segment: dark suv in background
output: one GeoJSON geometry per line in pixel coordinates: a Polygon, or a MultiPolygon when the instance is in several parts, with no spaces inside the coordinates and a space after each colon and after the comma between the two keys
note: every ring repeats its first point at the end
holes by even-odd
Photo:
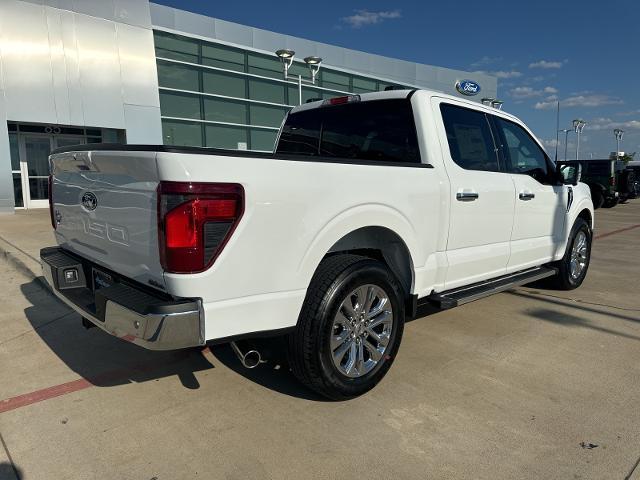
{"type": "Polygon", "coordinates": [[[603,206],[609,208],[615,206],[619,200],[619,194],[616,189],[617,181],[617,165],[618,161],[607,159],[605,160],[584,160],[580,162],[583,164],[582,171],[581,182],[586,183],[590,189],[594,208],[597,209],[603,206]]]}

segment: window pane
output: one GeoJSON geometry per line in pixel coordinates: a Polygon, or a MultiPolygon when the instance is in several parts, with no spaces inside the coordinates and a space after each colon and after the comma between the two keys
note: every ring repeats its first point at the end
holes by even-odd
{"type": "Polygon", "coordinates": [[[205,98],[204,103],[205,119],[211,121],[245,124],[247,123],[247,107],[246,103],[223,99],[211,98],[205,98]]]}
{"type": "Polygon", "coordinates": [[[17,134],[9,134],[10,148],[10,152],[11,166],[12,170],[20,170],[19,150],[18,143],[18,139],[17,134]]]}
{"type": "Polygon", "coordinates": [[[273,151],[276,138],[277,132],[264,130],[252,129],[251,132],[251,149],[254,150],[273,151]]]}
{"type": "Polygon", "coordinates": [[[516,124],[502,119],[503,118],[494,117],[501,128],[506,142],[506,153],[508,161],[508,171],[521,174],[527,174],[532,176],[540,181],[546,180],[548,173],[548,168],[545,154],[539,146],[523,128],[516,124]]]}
{"type": "Polygon", "coordinates": [[[154,32],[154,37],[156,52],[156,56],[168,58],[195,63],[198,63],[198,45],[197,41],[171,35],[154,32]]]}
{"type": "Polygon", "coordinates": [[[403,100],[385,100],[348,104],[322,109],[323,121],[320,154],[327,156],[389,162],[420,162],[415,126],[410,103],[403,100]]]}
{"type": "Polygon", "coordinates": [[[18,207],[22,207],[24,206],[22,193],[22,189],[21,174],[19,173],[13,173],[13,180],[14,192],[15,206],[18,207]]]}
{"type": "Polygon", "coordinates": [[[189,118],[200,119],[200,100],[198,96],[178,93],[160,92],[160,98],[161,114],[165,116],[183,118],[189,118]]]}
{"type": "Polygon", "coordinates": [[[253,79],[249,79],[249,99],[264,101],[275,103],[284,104],[285,100],[285,88],[283,84],[265,80],[253,79]]]}
{"type": "Polygon", "coordinates": [[[206,125],[206,135],[207,147],[213,147],[227,149],[235,149],[246,150],[248,146],[248,137],[246,128],[212,125],[206,125]]]}
{"type": "Polygon", "coordinates": [[[169,64],[161,62],[158,62],[158,72],[159,86],[164,87],[194,91],[199,91],[199,83],[198,78],[199,74],[198,70],[193,67],[169,64]]]}
{"type": "Polygon", "coordinates": [[[362,93],[376,91],[377,84],[375,80],[372,80],[361,77],[353,77],[353,92],[358,93],[362,93]]]}
{"type": "Polygon", "coordinates": [[[257,54],[249,53],[248,56],[249,73],[280,79],[283,79],[283,67],[281,61],[276,58],[272,58],[257,54]]]}
{"type": "Polygon", "coordinates": [[[239,98],[246,98],[246,80],[244,77],[233,74],[221,72],[203,72],[203,82],[204,92],[239,98]]]}
{"type": "Polygon", "coordinates": [[[202,64],[238,71],[244,73],[245,67],[244,53],[241,51],[219,45],[206,44],[202,46],[202,64]]]}
{"type": "Polygon", "coordinates": [[[200,123],[162,120],[163,132],[164,145],[191,146],[202,146],[202,128],[200,123]]]}
{"type": "Polygon", "coordinates": [[[277,153],[284,153],[310,155],[318,156],[318,147],[320,132],[321,119],[317,109],[294,113],[289,115],[283,128],[277,148],[277,153]]]}
{"type": "MultiPolygon", "coordinates": [[[[322,90],[306,87],[302,87],[302,104],[306,103],[311,100],[323,98],[323,92],[322,90]]],[[[289,99],[289,104],[294,106],[299,104],[299,94],[297,85],[288,87],[289,99]]]]}
{"type": "Polygon", "coordinates": [[[250,123],[253,125],[267,126],[280,127],[285,114],[288,109],[277,107],[268,106],[252,104],[250,107],[250,123]]]}
{"type": "Polygon", "coordinates": [[[349,75],[339,72],[323,70],[321,74],[322,80],[322,86],[326,88],[333,88],[339,90],[345,91],[349,91],[349,75]]]}
{"type": "MultiPolygon", "coordinates": [[[[297,81],[298,75],[302,76],[303,80],[311,78],[311,73],[308,66],[306,64],[298,62],[294,62],[289,68],[288,74],[289,74],[291,80],[297,81]]],[[[280,73],[280,77],[277,78],[283,78],[283,69],[281,66],[280,73]]]]}
{"type": "Polygon", "coordinates": [[[30,200],[46,200],[48,197],[48,178],[29,178],[29,182],[30,200]]]}
{"type": "Polygon", "coordinates": [[[448,141],[451,156],[455,163],[464,169],[490,171],[499,171],[499,166],[491,132],[488,121],[484,113],[477,111],[446,104],[441,104],[441,110],[448,141]]]}

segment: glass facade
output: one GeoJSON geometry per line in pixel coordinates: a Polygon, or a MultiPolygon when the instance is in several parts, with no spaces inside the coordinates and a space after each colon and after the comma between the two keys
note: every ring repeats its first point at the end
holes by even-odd
{"type": "MultiPolygon", "coordinates": [[[[308,80],[311,74],[304,62],[294,62],[289,70],[290,80],[284,81],[282,63],[273,55],[266,55],[247,50],[154,30],[164,144],[272,151],[278,130],[287,111],[299,103],[298,74],[308,80]]],[[[383,90],[391,83],[376,79],[347,73],[322,67],[316,79],[316,85],[302,85],[302,104],[311,99],[324,99],[351,93],[363,93],[383,90]]]]}

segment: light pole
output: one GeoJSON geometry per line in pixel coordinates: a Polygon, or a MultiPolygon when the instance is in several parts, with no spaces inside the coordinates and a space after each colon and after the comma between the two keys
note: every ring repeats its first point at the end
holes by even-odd
{"type": "MultiPolygon", "coordinates": [[[[275,52],[282,62],[284,70],[284,79],[288,81],[288,71],[292,64],[295,55],[295,51],[287,49],[280,49],[275,52]]],[[[307,65],[311,74],[311,80],[303,80],[314,85],[315,85],[317,75],[320,69],[320,65],[322,62],[322,58],[315,56],[309,56],[304,58],[304,61],[307,65]]],[[[298,75],[298,90],[299,104],[302,105],[302,89],[303,79],[301,75],[298,75]]]]}
{"type": "Polygon", "coordinates": [[[580,159],[579,158],[580,136],[587,122],[581,119],[575,119],[574,118],[573,123],[574,130],[577,135],[576,156],[576,160],[580,159]]]}
{"type": "Polygon", "coordinates": [[[564,132],[565,134],[565,138],[564,151],[565,149],[564,155],[564,159],[566,162],[567,158],[568,138],[568,133],[573,130],[571,129],[561,129],[557,131],[559,132],[564,132]]]}
{"type": "Polygon", "coordinates": [[[614,128],[614,133],[616,140],[616,160],[619,159],[620,155],[620,142],[622,141],[623,133],[624,135],[624,130],[617,128],[615,130],[614,128]]]}

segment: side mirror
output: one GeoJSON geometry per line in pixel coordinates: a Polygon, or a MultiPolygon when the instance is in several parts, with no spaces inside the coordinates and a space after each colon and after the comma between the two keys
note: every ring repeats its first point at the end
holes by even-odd
{"type": "Polygon", "coordinates": [[[563,184],[568,185],[576,185],[580,182],[582,174],[582,163],[577,161],[565,161],[556,163],[556,172],[558,180],[563,184]]]}

